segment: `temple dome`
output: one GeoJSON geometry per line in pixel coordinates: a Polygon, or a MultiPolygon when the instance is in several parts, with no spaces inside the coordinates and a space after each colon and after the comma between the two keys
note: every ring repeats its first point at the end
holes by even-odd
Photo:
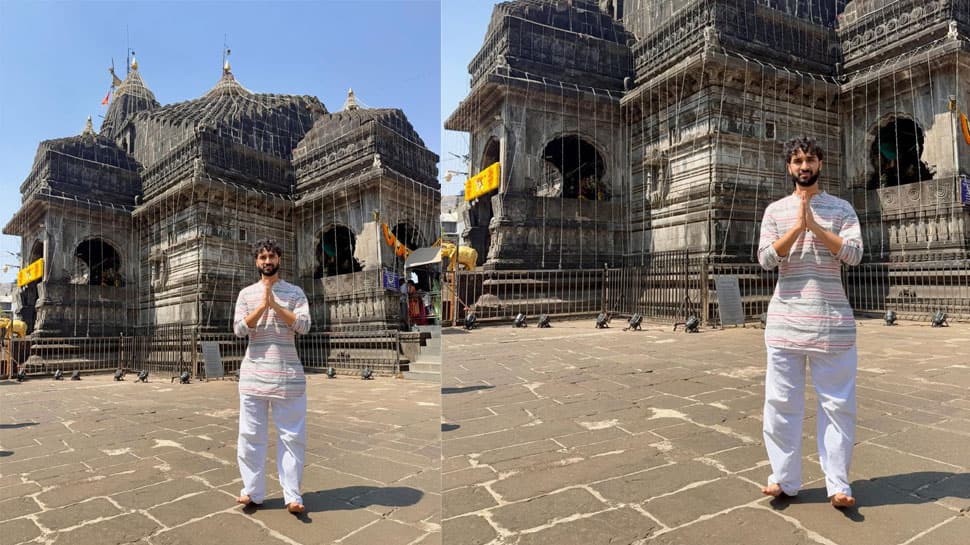
{"type": "Polygon", "coordinates": [[[112,140],[100,134],[94,133],[91,124],[90,117],[88,123],[81,134],[64,138],[45,140],[38,145],[38,151],[35,157],[34,168],[47,157],[49,157],[48,151],[54,152],[58,155],[71,157],[96,164],[102,164],[132,171],[138,171],[138,163],[112,140]]]}
{"type": "Polygon", "coordinates": [[[116,139],[126,122],[134,115],[139,112],[158,108],[160,104],[139,74],[137,61],[133,59],[131,69],[124,81],[120,81],[115,75],[112,67],[111,73],[115,83],[110,105],[101,125],[100,133],[110,139],[116,139]]]}
{"type": "Polygon", "coordinates": [[[305,189],[334,180],[365,173],[374,174],[394,171],[425,185],[437,187],[436,173],[437,155],[428,149],[402,110],[390,108],[365,108],[360,106],[351,89],[343,111],[320,116],[293,152],[293,164],[297,173],[297,187],[305,189]]]}
{"type": "Polygon", "coordinates": [[[326,109],[316,97],[309,96],[253,93],[236,80],[227,65],[220,80],[205,94],[198,98],[164,106],[138,116],[137,121],[143,130],[151,130],[159,136],[153,140],[157,148],[147,160],[151,163],[170,149],[201,132],[213,134],[221,140],[228,141],[281,158],[289,158],[293,150],[311,127],[316,116],[326,113],[326,109]]]}
{"type": "Polygon", "coordinates": [[[212,96],[235,95],[240,96],[251,96],[254,94],[244,87],[236,80],[231,71],[227,60],[223,70],[223,75],[213,88],[208,91],[205,96],[209,97],[212,96]]]}
{"type": "Polygon", "coordinates": [[[94,133],[89,117],[87,125],[81,134],[64,138],[46,140],[39,143],[30,173],[20,188],[25,196],[39,192],[52,191],[61,195],[80,195],[99,201],[124,205],[133,205],[135,196],[140,190],[139,174],[140,164],[108,137],[94,133]]]}
{"type": "Polygon", "coordinates": [[[623,79],[633,74],[632,55],[629,44],[634,38],[620,23],[591,0],[571,0],[567,2],[550,0],[516,0],[495,4],[483,46],[469,64],[472,88],[495,76],[545,80],[605,89],[623,90],[623,79]]]}
{"type": "Polygon", "coordinates": [[[402,110],[385,108],[361,108],[355,105],[351,108],[320,117],[300,143],[293,155],[298,156],[302,153],[309,153],[314,149],[331,143],[348,134],[372,124],[378,124],[389,129],[404,139],[424,147],[424,143],[411,124],[402,110]]]}

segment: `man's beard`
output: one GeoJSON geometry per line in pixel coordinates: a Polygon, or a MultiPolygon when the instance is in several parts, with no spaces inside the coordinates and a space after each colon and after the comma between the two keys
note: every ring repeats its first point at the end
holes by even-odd
{"type": "Polygon", "coordinates": [[[794,175],[791,176],[795,184],[804,188],[808,188],[815,185],[820,175],[820,172],[817,172],[803,182],[800,176],[794,175]]]}
{"type": "Polygon", "coordinates": [[[260,273],[263,277],[271,277],[275,275],[279,269],[278,265],[273,265],[269,264],[261,268],[257,267],[260,273]]]}

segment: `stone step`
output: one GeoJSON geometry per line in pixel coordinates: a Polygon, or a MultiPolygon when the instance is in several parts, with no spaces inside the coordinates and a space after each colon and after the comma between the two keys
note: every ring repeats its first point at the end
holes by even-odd
{"type": "Polygon", "coordinates": [[[441,366],[440,363],[420,362],[413,362],[409,364],[409,371],[420,372],[434,372],[440,374],[440,370],[441,366]]]}
{"type": "Polygon", "coordinates": [[[441,380],[441,375],[437,372],[417,372],[407,371],[403,373],[403,378],[410,380],[417,380],[438,383],[440,384],[441,380]]]}

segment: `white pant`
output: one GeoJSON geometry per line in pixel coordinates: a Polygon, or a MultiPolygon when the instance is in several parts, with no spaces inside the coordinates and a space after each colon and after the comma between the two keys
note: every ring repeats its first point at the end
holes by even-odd
{"type": "Polygon", "coordinates": [[[764,409],[763,429],[765,444],[773,473],[769,478],[769,484],[778,484],[787,495],[795,495],[801,487],[802,458],[801,445],[805,400],[805,366],[808,359],[818,402],[817,413],[817,441],[821,467],[825,475],[828,496],[840,493],[852,495],[848,477],[855,435],[857,349],[853,347],[833,355],[792,349],[767,348],[766,399],[764,409]]]}
{"type": "Polygon", "coordinates": [[[237,458],[243,483],[240,495],[248,495],[253,502],[262,504],[266,494],[265,484],[269,409],[272,405],[272,415],[277,431],[277,467],[285,503],[297,502],[303,504],[300,489],[304,466],[306,439],[306,416],[307,402],[306,395],[290,399],[269,399],[240,394],[240,413],[237,458]]]}

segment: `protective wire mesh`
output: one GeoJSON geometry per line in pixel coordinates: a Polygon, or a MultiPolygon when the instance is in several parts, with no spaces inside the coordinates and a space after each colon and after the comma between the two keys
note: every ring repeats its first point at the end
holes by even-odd
{"type": "MultiPolygon", "coordinates": [[[[148,331],[171,326],[185,327],[187,339],[228,334],[238,290],[258,279],[250,246],[259,238],[274,238],[283,248],[282,278],[302,287],[312,303],[314,341],[307,349],[317,367],[331,357],[332,336],[327,331],[373,331],[374,335],[343,339],[344,347],[364,355],[366,343],[402,326],[403,316],[398,280],[404,276],[405,255],[438,239],[440,194],[436,176],[437,154],[427,149],[401,110],[360,107],[352,93],[343,111],[330,114],[316,97],[252,93],[236,81],[227,64],[218,83],[201,98],[163,106],[156,101],[134,64],[125,81],[117,81],[99,135],[89,125],[80,136],[41,142],[31,173],[22,186],[23,204],[6,230],[22,237],[25,264],[45,257],[45,277],[20,293],[22,313],[34,337],[162,337],[148,331]],[[408,248],[391,246],[381,234],[384,223],[395,229],[408,248]]],[[[397,364],[397,350],[379,350],[380,357],[397,364]]]]}
{"type": "MultiPolygon", "coordinates": [[[[751,279],[752,293],[742,293],[744,307],[753,311],[767,303],[766,274],[746,266],[756,261],[759,225],[766,206],[790,192],[781,143],[802,133],[816,137],[825,153],[821,187],[853,203],[863,222],[867,262],[940,262],[940,267],[917,267],[876,280],[873,272],[894,268],[870,268],[866,274],[846,273],[846,287],[855,302],[865,292],[876,299],[859,302],[866,310],[894,305],[893,290],[902,290],[917,277],[930,287],[920,290],[952,314],[970,314],[970,303],[951,287],[951,274],[934,274],[967,264],[967,211],[959,203],[960,152],[954,144],[959,138],[954,109],[966,109],[970,99],[959,77],[968,70],[967,30],[970,26],[970,3],[964,0],[926,2],[718,0],[606,3],[529,0],[496,5],[482,48],[469,65],[472,90],[446,122],[446,129],[466,131],[471,175],[497,160],[502,166],[502,187],[468,204],[466,238],[486,268],[530,271],[520,290],[502,284],[509,301],[488,299],[487,282],[475,280],[474,299],[454,303],[475,308],[476,301],[522,308],[542,305],[529,297],[543,281],[535,270],[647,265],[653,253],[684,251],[707,260],[710,279],[729,270],[751,279]],[[570,174],[587,172],[607,190],[573,191],[570,174]],[[880,165],[879,153],[904,153],[913,156],[905,167],[880,165]],[[623,21],[621,26],[600,8],[606,4],[623,21]],[[879,291],[871,283],[896,287],[879,291]]],[[[549,293],[570,293],[549,284],[549,293]]]]}

